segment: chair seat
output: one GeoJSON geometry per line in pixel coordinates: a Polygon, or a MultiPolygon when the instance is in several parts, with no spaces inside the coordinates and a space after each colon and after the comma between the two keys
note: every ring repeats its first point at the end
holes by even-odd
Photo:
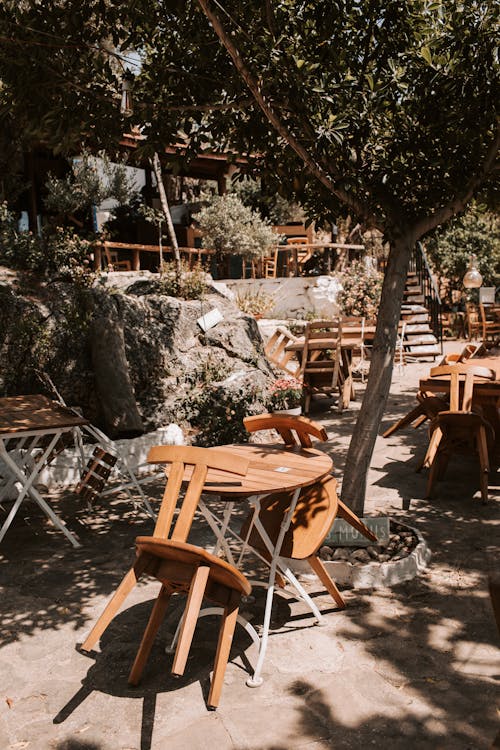
{"type": "Polygon", "coordinates": [[[137,553],[144,553],[152,555],[163,560],[178,562],[184,565],[198,566],[202,561],[210,565],[210,578],[214,581],[241,593],[247,596],[251,591],[251,585],[242,573],[224,560],[197,546],[186,542],[167,540],[155,537],[143,536],[136,538],[136,547],[137,553]]]}

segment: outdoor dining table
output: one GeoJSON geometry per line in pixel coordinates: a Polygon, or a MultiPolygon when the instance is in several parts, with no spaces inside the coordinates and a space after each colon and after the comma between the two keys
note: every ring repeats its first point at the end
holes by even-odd
{"type": "MultiPolygon", "coordinates": [[[[106,451],[111,451],[118,471],[127,481],[122,486],[133,502],[138,503],[129,490],[131,486],[140,498],[139,502],[150,516],[154,518],[154,513],[148,500],[144,494],[135,475],[112,441],[96,427],[70,407],[39,394],[0,398],[0,503],[18,489],[17,496],[0,530],[0,543],[14,519],[23,501],[29,498],[34,501],[71,543],[75,547],[82,546],[43,497],[37,487],[37,482],[42,472],[63,448],[74,447],[82,474],[85,466],[86,458],[83,443],[83,432],[91,439],[93,448],[96,444],[106,451]]],[[[96,462],[91,459],[88,474],[93,475],[92,467],[96,462]]]]}
{"type": "MultiPolygon", "coordinates": [[[[262,633],[260,638],[258,659],[253,675],[246,683],[252,687],[260,685],[262,681],[260,675],[266,652],[270,626],[275,574],[278,568],[310,608],[319,623],[325,622],[316,605],[284,561],[280,559],[280,550],[302,488],[312,485],[330,473],[333,465],[332,458],[317,449],[268,444],[219,445],[225,451],[234,453],[236,464],[239,458],[251,460],[246,476],[235,474],[233,479],[230,474],[209,468],[203,487],[199,510],[216,536],[215,555],[222,547],[229,562],[237,566],[241,565],[247,546],[252,524],[244,539],[229,528],[230,519],[236,505],[246,501],[253,507],[253,523],[267,546],[270,558],[264,561],[270,570],[268,581],[258,583],[267,587],[266,603],[262,633]],[[258,517],[260,501],[270,494],[289,490],[293,495],[288,512],[283,522],[275,546],[270,540],[258,517]],[[224,503],[224,511],[221,518],[204,498],[202,494],[219,496],[224,503]],[[239,558],[235,559],[228,542],[228,535],[239,541],[240,547],[239,558]]],[[[192,468],[188,466],[184,479],[189,480],[192,468]]],[[[214,610],[210,608],[201,614],[211,614],[214,610]]],[[[170,467],[166,467],[167,478],[170,467]]]]}
{"type": "MultiPolygon", "coordinates": [[[[352,370],[352,355],[354,350],[361,347],[363,343],[363,339],[370,339],[374,337],[375,333],[375,326],[352,326],[350,325],[343,329],[341,340],[341,353],[342,363],[341,363],[344,382],[342,390],[342,397],[339,404],[339,409],[348,409],[351,400],[356,400],[356,395],[352,370]]],[[[300,365],[302,361],[302,355],[305,344],[305,337],[302,336],[291,342],[285,346],[285,351],[295,353],[300,365]]],[[[309,344],[310,350],[324,351],[335,348],[337,344],[337,339],[322,339],[309,344]]]]}
{"type": "MultiPolygon", "coordinates": [[[[496,380],[478,380],[474,383],[472,403],[481,407],[485,418],[493,428],[495,433],[496,453],[500,448],[500,416],[498,410],[500,403],[500,355],[490,357],[474,357],[462,363],[464,365],[483,367],[493,370],[496,374],[496,380]]],[[[433,378],[429,376],[420,380],[419,385],[420,391],[448,395],[450,391],[450,377],[433,378]]]]}
{"type": "Polygon", "coordinates": [[[88,424],[88,420],[42,395],[26,395],[0,398],[0,460],[2,464],[0,471],[6,481],[0,489],[0,501],[8,495],[17,482],[21,485],[16,499],[0,530],[0,543],[4,537],[23,501],[27,498],[31,498],[63,533],[75,548],[81,545],[37,490],[36,484],[40,474],[50,460],[59,441],[74,430],[88,424]]]}

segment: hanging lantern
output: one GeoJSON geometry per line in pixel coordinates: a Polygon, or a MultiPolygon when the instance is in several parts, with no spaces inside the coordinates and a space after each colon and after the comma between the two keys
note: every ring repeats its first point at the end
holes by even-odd
{"type": "Polygon", "coordinates": [[[468,289],[478,288],[482,286],[483,279],[477,267],[477,260],[475,255],[471,255],[468,269],[463,278],[463,286],[468,289]]]}
{"type": "Polygon", "coordinates": [[[122,96],[120,109],[121,113],[124,117],[130,117],[133,113],[132,88],[133,80],[133,76],[127,70],[122,80],[122,96]]]}

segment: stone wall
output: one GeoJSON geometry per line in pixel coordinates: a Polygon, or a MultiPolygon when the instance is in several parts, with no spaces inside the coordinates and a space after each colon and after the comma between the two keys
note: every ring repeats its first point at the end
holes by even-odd
{"type": "Polygon", "coordinates": [[[208,389],[213,396],[212,403],[220,406],[225,398],[230,420],[233,401],[250,414],[264,410],[265,390],[273,376],[263,351],[263,343],[254,317],[243,314],[221,288],[211,286],[203,301],[172,298],[164,293],[157,276],[143,272],[139,274],[109,274],[89,289],[58,281],[51,282],[21,279],[9,273],[0,276],[0,396],[46,392],[35,372],[41,369],[49,375],[68,404],[79,406],[87,417],[112,437],[130,437],[175,422],[210,430],[208,389]],[[219,309],[221,320],[205,333],[197,320],[214,308],[219,309]]]}
{"type": "Polygon", "coordinates": [[[281,319],[305,319],[313,314],[318,317],[330,318],[338,313],[339,309],[336,303],[336,297],[338,286],[335,277],[324,276],[316,277],[295,277],[271,279],[258,279],[228,280],[223,283],[235,294],[245,294],[251,291],[262,291],[274,297],[274,306],[266,313],[266,317],[281,319]]]}

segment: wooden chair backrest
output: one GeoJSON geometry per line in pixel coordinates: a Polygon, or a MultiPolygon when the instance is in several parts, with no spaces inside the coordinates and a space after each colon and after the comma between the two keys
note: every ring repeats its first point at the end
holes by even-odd
{"type": "Polygon", "coordinates": [[[430,376],[438,378],[446,376],[450,376],[450,411],[461,412],[471,412],[473,390],[475,378],[494,380],[496,379],[496,373],[492,370],[488,368],[476,366],[466,363],[459,363],[450,365],[443,365],[431,368],[430,376]],[[460,404],[460,386],[461,378],[464,383],[462,401],[460,404]]]}
{"type": "Polygon", "coordinates": [[[311,436],[323,442],[329,439],[325,429],[320,425],[304,416],[278,415],[270,413],[253,416],[244,418],[243,423],[248,432],[252,433],[263,430],[275,429],[280,435],[284,442],[288,446],[300,446],[308,448],[312,446],[311,436]]]}
{"type": "Polygon", "coordinates": [[[318,320],[307,323],[305,331],[305,339],[303,360],[308,360],[308,354],[314,350],[314,345],[322,342],[326,340],[332,340],[331,350],[340,349],[342,330],[342,324],[339,318],[336,320],[318,320]]]}
{"type": "Polygon", "coordinates": [[[313,378],[316,384],[334,387],[338,379],[340,371],[342,326],[341,321],[321,320],[309,322],[306,326],[304,348],[302,354],[301,368],[299,377],[308,379],[309,384],[313,378]],[[317,346],[323,343],[328,342],[328,348],[317,346]]]}
{"type": "MultiPolygon", "coordinates": [[[[281,547],[281,555],[288,558],[305,559],[316,553],[329,531],[338,511],[338,498],[336,492],[337,483],[335,477],[327,476],[312,486],[302,490],[281,547]]],[[[262,502],[259,518],[269,538],[275,543],[279,535],[284,514],[288,511],[293,496],[289,493],[283,492],[274,494],[262,502]]],[[[254,527],[250,532],[249,543],[258,550],[265,551],[265,547],[259,534],[254,527]]],[[[251,515],[244,522],[240,535],[245,536],[248,529],[251,515]]]]}
{"type": "Polygon", "coordinates": [[[262,261],[263,265],[263,274],[264,278],[276,278],[277,274],[278,266],[278,249],[275,249],[272,255],[263,257],[262,261]]]}
{"type": "Polygon", "coordinates": [[[154,531],[154,537],[186,542],[209,468],[225,471],[240,475],[246,475],[250,463],[248,459],[237,457],[228,451],[188,446],[155,446],[150,449],[147,459],[148,463],[159,464],[170,464],[167,483],[162,500],[154,531]],[[183,481],[188,481],[184,499],[172,533],[169,534],[183,481]],[[185,475],[187,466],[193,466],[193,471],[188,480],[185,475]]]}
{"type": "Polygon", "coordinates": [[[290,343],[294,342],[297,338],[289,331],[286,328],[279,326],[270,338],[265,346],[265,353],[268,360],[284,371],[294,376],[296,376],[300,368],[300,366],[293,351],[286,351],[286,346],[290,343]]]}

